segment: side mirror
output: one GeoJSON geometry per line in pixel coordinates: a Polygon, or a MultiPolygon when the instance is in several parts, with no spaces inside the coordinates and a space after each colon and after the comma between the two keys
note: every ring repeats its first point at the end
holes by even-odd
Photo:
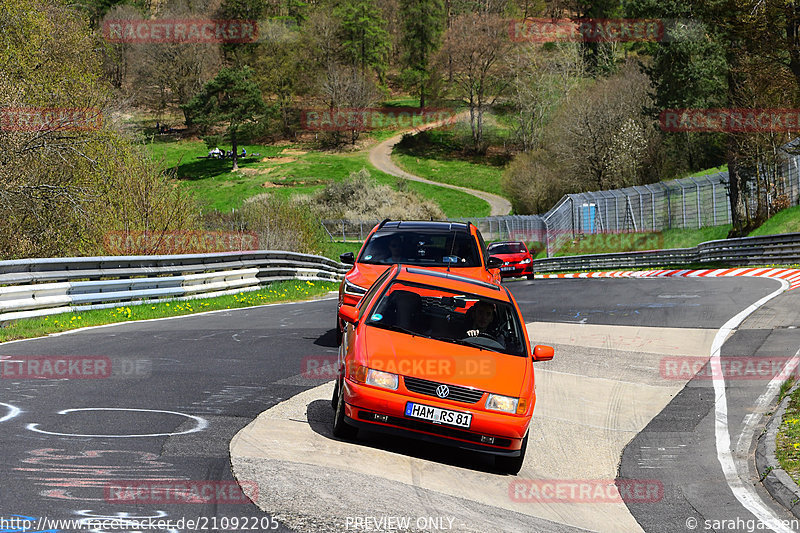
{"type": "Polygon", "coordinates": [[[354,252],[347,252],[346,253],[340,254],[340,261],[345,264],[348,264],[353,265],[355,262],[354,252]]]}
{"type": "Polygon", "coordinates": [[[503,260],[496,256],[489,256],[487,260],[486,268],[489,269],[498,268],[503,264],[503,260]]]}
{"type": "Polygon", "coordinates": [[[338,309],[338,316],[346,322],[357,323],[358,319],[358,310],[355,306],[343,305],[338,309]]]}
{"type": "Polygon", "coordinates": [[[532,356],[534,361],[545,361],[552,360],[554,356],[554,348],[550,346],[542,345],[536,345],[533,351],[533,355],[532,356]]]}

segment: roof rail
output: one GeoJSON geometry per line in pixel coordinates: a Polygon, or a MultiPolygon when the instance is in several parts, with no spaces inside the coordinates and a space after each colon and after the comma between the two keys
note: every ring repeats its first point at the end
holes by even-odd
{"type": "Polygon", "coordinates": [[[385,218],[383,221],[382,220],[378,226],[378,229],[382,228],[386,222],[388,222],[392,220],[389,218],[385,218]]]}

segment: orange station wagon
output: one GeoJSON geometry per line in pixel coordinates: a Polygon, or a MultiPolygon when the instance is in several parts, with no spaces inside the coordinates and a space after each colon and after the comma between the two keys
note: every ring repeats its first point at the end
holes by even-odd
{"type": "Polygon", "coordinates": [[[342,305],[338,316],[347,324],[339,352],[339,374],[332,400],[334,410],[333,433],[339,438],[354,438],[359,428],[398,434],[492,454],[498,469],[516,475],[524,460],[535,397],[533,362],[553,359],[553,348],[539,345],[532,350],[519,309],[512,295],[505,287],[448,272],[396,264],[382,274],[356,306],[342,305]]]}

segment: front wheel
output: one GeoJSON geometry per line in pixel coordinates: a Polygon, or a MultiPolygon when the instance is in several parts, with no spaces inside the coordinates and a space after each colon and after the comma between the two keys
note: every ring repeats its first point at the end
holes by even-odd
{"type": "Polygon", "coordinates": [[[349,440],[354,439],[357,435],[358,429],[346,423],[345,419],[344,388],[342,384],[338,384],[336,388],[338,390],[336,407],[333,421],[332,430],[334,436],[341,439],[345,439],[349,440]]]}
{"type": "Polygon", "coordinates": [[[333,393],[331,400],[331,406],[334,412],[336,411],[338,402],[338,378],[335,382],[333,393]]]}
{"type": "Polygon", "coordinates": [[[528,438],[527,433],[522,442],[520,450],[520,455],[516,457],[498,456],[495,457],[495,464],[496,468],[505,473],[515,475],[519,472],[524,462],[528,438]]]}

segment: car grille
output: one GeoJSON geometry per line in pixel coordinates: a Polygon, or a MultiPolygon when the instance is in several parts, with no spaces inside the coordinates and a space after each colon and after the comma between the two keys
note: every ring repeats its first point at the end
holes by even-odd
{"type": "MultiPolygon", "coordinates": [[[[464,403],[475,404],[483,397],[483,391],[470,388],[446,384],[449,389],[449,394],[446,399],[464,403]]],[[[443,384],[437,382],[404,376],[403,378],[405,386],[409,391],[429,396],[440,398],[436,393],[437,387],[443,384]]]]}

